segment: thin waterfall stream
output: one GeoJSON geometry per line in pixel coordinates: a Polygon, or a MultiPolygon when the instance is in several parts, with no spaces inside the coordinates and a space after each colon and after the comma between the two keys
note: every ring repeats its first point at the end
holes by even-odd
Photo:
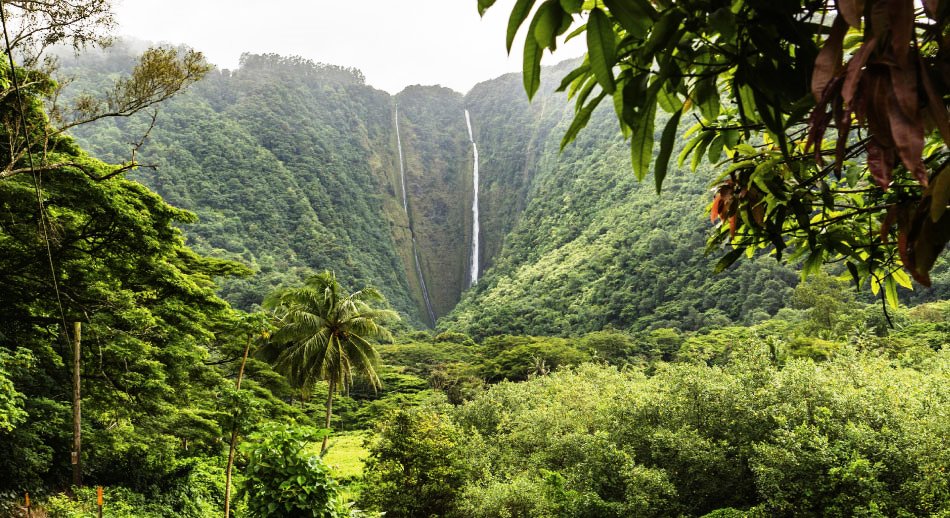
{"type": "Polygon", "coordinates": [[[402,150],[398,119],[398,106],[396,106],[394,112],[395,125],[397,141],[402,198],[404,210],[407,216],[408,225],[412,244],[412,250],[416,272],[419,279],[421,289],[428,315],[432,324],[435,325],[436,317],[432,308],[429,296],[421,266],[418,253],[412,220],[408,210],[408,202],[405,171],[403,150],[402,150]]]}
{"type": "Polygon", "coordinates": [[[479,268],[479,209],[478,205],[479,199],[479,159],[477,146],[474,140],[469,112],[466,108],[464,112],[468,131],[473,151],[473,197],[472,212],[473,218],[472,235],[471,258],[471,268],[470,273],[471,281],[470,285],[474,285],[478,282],[479,268]]]}

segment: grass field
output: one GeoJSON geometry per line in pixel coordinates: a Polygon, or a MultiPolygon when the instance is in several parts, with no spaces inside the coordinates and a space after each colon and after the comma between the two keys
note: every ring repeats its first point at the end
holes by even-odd
{"type": "Polygon", "coordinates": [[[371,437],[369,433],[362,431],[356,432],[343,432],[330,436],[328,447],[324,460],[329,466],[334,477],[343,484],[357,480],[362,476],[365,462],[369,453],[364,444],[365,440],[371,437]]]}

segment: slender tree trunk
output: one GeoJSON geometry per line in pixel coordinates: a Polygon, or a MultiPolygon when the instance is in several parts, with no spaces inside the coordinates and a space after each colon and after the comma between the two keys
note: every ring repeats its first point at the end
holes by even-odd
{"type": "Polygon", "coordinates": [[[81,322],[74,322],[73,365],[73,448],[71,461],[72,463],[72,482],[74,486],[81,487],[82,483],[81,476],[81,380],[80,376],[81,358],[81,322]]]}
{"type": "MultiPolygon", "coordinates": [[[[238,439],[238,427],[236,422],[232,429],[229,447],[229,451],[226,470],[225,504],[224,517],[230,518],[230,500],[232,485],[232,470],[235,456],[237,437],[238,439]]],[[[243,376],[251,342],[251,337],[249,334],[244,350],[236,382],[236,390],[240,390],[243,376]]]]}
{"type": "MultiPolygon", "coordinates": [[[[325,428],[329,431],[331,422],[332,410],[332,404],[335,386],[334,382],[330,380],[326,407],[325,428]]],[[[320,455],[323,456],[327,449],[329,434],[323,439],[320,455]]]]}

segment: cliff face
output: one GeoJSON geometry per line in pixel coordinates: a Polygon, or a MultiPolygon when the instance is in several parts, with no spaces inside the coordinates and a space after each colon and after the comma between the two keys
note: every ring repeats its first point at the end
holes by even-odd
{"type": "MultiPolygon", "coordinates": [[[[661,197],[631,177],[628,154],[609,109],[597,112],[575,143],[560,151],[560,140],[573,115],[573,107],[555,85],[572,63],[545,70],[543,85],[532,103],[527,102],[517,73],[478,84],[465,96],[445,88],[413,86],[393,96],[366,85],[359,71],[271,55],[246,55],[238,71],[218,71],[163,106],[138,160],[158,167],[132,173],[175,205],[197,212],[200,221],[184,230],[200,252],[241,260],[259,270],[255,277],[225,281],[222,294],[238,307],[252,308],[276,285],[298,281],[313,271],[333,269],[349,289],[374,284],[413,325],[428,325],[445,316],[442,325],[478,335],[508,332],[562,334],[606,327],[700,327],[712,321],[747,320],[754,311],[772,313],[778,308],[760,300],[779,300],[795,279],[784,270],[745,264],[739,277],[712,278],[710,261],[700,254],[707,225],[701,215],[707,176],[673,171],[661,197]],[[480,230],[479,283],[471,291],[473,152],[464,113],[469,110],[474,139],[479,149],[480,230]]],[[[147,130],[149,117],[106,121],[80,128],[75,135],[86,149],[111,161],[128,160],[129,144],[147,130]]],[[[127,69],[131,61],[120,45],[106,53],[64,60],[66,71],[79,77],[76,89],[100,89],[109,76],[127,69]]]]}

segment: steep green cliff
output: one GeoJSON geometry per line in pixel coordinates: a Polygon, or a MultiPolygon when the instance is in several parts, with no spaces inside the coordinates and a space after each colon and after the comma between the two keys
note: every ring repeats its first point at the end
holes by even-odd
{"type": "Polygon", "coordinates": [[[629,152],[609,111],[599,110],[575,142],[559,153],[560,140],[573,116],[563,93],[554,92],[560,70],[545,70],[546,81],[532,103],[524,103],[517,74],[480,84],[467,96],[482,160],[480,166],[483,178],[482,229],[489,268],[476,287],[467,293],[442,326],[480,336],[504,333],[547,334],[571,334],[610,327],[625,328],[667,327],[694,329],[736,321],[753,321],[777,312],[797,275],[773,262],[747,263],[719,276],[712,275],[715,260],[702,255],[709,223],[703,214],[711,172],[672,171],[661,195],[657,195],[652,182],[637,183],[629,167],[629,152]]]}
{"type": "MultiPolygon", "coordinates": [[[[517,73],[481,83],[465,96],[441,87],[412,86],[394,96],[367,86],[358,71],[286,57],[246,55],[239,70],[217,72],[163,107],[137,159],[158,168],[141,168],[132,175],[163,195],[171,204],[197,212],[200,221],[185,228],[191,243],[204,253],[243,260],[260,272],[254,278],[225,281],[222,295],[240,307],[251,307],[278,284],[296,281],[313,270],[332,269],[348,287],[373,284],[415,325],[432,324],[428,309],[448,327],[479,335],[509,332],[567,334],[603,328],[679,327],[693,329],[733,320],[750,321],[775,313],[796,276],[772,264],[748,264],[717,278],[701,252],[709,225],[701,215],[709,173],[672,172],[662,196],[632,179],[627,151],[608,112],[598,112],[576,142],[559,153],[559,141],[573,114],[564,94],[555,92],[556,80],[571,64],[546,70],[541,90],[533,102],[527,102],[517,73]],[[467,108],[480,154],[480,271],[484,275],[469,292],[472,236],[473,155],[463,114],[467,108]]],[[[75,131],[82,144],[110,161],[127,160],[131,142],[147,131],[149,117],[92,124],[75,131]]],[[[131,65],[126,47],[65,62],[65,70],[79,76],[75,90],[101,84],[131,65]]]]}

